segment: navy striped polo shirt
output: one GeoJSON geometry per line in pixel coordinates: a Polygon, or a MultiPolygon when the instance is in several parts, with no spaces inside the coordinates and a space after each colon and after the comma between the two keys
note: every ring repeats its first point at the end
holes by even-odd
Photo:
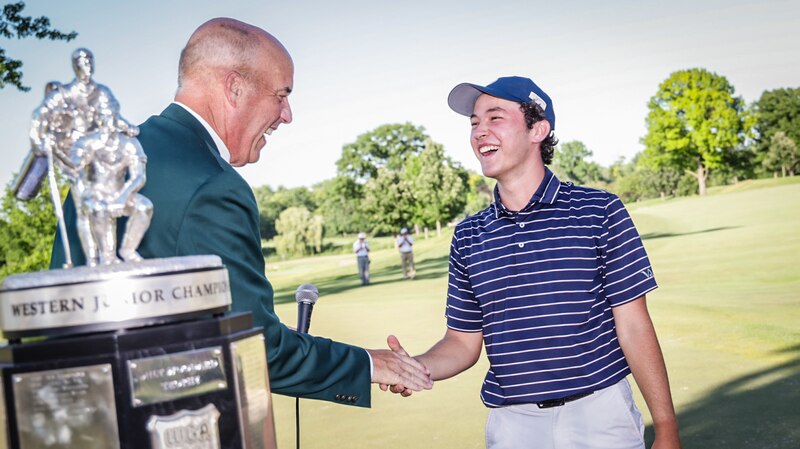
{"type": "Polygon", "coordinates": [[[481,396],[487,407],[495,407],[555,399],[610,386],[625,377],[630,371],[617,339],[611,308],[636,299],[657,287],[647,255],[630,216],[617,196],[608,192],[561,182],[546,167],[544,179],[526,207],[516,213],[503,206],[495,189],[495,201],[488,208],[458,224],[452,240],[446,315],[448,327],[457,331],[482,332],[490,367],[483,385],[481,396]]]}

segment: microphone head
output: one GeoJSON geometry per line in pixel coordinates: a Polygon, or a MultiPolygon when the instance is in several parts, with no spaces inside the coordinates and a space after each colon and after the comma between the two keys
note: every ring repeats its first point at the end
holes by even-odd
{"type": "Polygon", "coordinates": [[[317,287],[312,284],[303,284],[298,287],[295,296],[297,303],[304,303],[314,305],[319,297],[319,293],[317,287]]]}

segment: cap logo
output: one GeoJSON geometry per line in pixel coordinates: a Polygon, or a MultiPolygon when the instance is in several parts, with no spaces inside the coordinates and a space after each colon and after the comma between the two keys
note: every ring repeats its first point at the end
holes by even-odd
{"type": "Polygon", "coordinates": [[[546,110],[547,106],[544,100],[540,97],[534,92],[532,90],[529,95],[529,99],[531,99],[531,100],[542,108],[542,110],[546,110]]]}

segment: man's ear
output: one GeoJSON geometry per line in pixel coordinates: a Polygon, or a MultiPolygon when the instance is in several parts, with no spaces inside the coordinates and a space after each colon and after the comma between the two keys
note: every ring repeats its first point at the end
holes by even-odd
{"type": "Polygon", "coordinates": [[[242,75],[235,71],[230,71],[225,76],[223,80],[224,86],[224,95],[228,104],[234,107],[238,106],[242,100],[244,93],[245,85],[245,81],[242,75]]]}
{"type": "Polygon", "coordinates": [[[532,143],[540,143],[544,141],[550,134],[551,129],[550,124],[547,120],[540,120],[534,124],[529,133],[532,143]]]}

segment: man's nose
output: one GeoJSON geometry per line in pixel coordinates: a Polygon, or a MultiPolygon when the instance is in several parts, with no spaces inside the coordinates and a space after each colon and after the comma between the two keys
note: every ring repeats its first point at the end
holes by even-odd
{"type": "Polygon", "coordinates": [[[480,124],[477,124],[472,130],[471,135],[472,133],[472,138],[476,140],[480,140],[485,137],[486,137],[487,133],[487,129],[484,125],[480,124]]]}
{"type": "Polygon", "coordinates": [[[286,99],[282,108],[280,117],[281,117],[283,123],[289,124],[292,120],[292,114],[291,107],[289,103],[288,99],[286,99]]]}

